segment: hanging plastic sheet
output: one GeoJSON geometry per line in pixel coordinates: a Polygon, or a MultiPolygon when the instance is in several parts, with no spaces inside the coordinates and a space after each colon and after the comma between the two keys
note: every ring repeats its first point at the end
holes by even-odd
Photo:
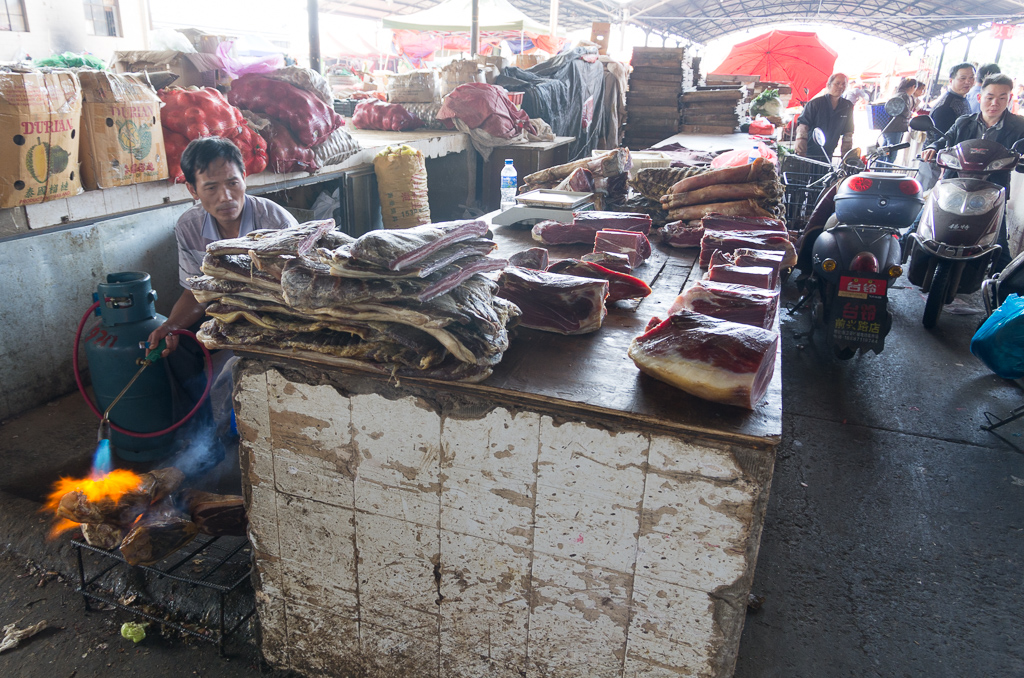
{"type": "Polygon", "coordinates": [[[522,107],[531,118],[541,118],[548,121],[556,135],[575,137],[569,148],[569,160],[575,160],[589,155],[597,146],[605,113],[603,100],[604,84],[604,68],[597,58],[597,47],[577,47],[527,70],[512,67],[504,69],[494,82],[512,92],[524,92],[522,107]]]}

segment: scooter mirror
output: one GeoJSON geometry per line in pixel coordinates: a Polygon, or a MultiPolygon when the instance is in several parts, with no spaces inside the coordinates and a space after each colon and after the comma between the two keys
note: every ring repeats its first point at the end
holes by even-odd
{"type": "Polygon", "coordinates": [[[904,99],[900,97],[893,97],[887,101],[884,108],[886,113],[891,117],[897,117],[903,115],[907,108],[907,105],[904,99]]]}
{"type": "Polygon", "coordinates": [[[927,132],[938,131],[929,115],[919,115],[912,118],[909,122],[909,126],[912,130],[919,131],[925,131],[927,132]]]}
{"type": "Polygon", "coordinates": [[[814,128],[812,134],[813,138],[818,145],[823,147],[826,140],[826,136],[824,132],[819,128],[814,128]]]}

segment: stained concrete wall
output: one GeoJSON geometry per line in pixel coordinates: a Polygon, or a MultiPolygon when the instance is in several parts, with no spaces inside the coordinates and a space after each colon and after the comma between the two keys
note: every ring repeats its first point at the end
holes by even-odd
{"type": "Polygon", "coordinates": [[[0,419],[6,418],[46,402],[75,388],[72,366],[72,347],[76,327],[82,315],[92,302],[92,295],[106,274],[126,270],[148,271],[158,292],[157,311],[166,315],[180,293],[177,277],[177,257],[173,229],[178,217],[189,205],[183,204],[68,229],[38,232],[0,241],[0,269],[3,273],[3,292],[0,296],[0,419]]]}

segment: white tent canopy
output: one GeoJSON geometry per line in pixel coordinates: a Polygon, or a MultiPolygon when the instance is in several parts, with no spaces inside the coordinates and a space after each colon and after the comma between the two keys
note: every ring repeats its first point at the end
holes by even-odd
{"type": "MultiPolygon", "coordinates": [[[[447,0],[434,7],[416,13],[401,15],[395,15],[382,19],[383,28],[427,31],[466,32],[471,31],[472,0],[447,0]]],[[[479,0],[479,31],[528,31],[540,34],[549,34],[549,25],[532,20],[505,0],[479,0]]]]}

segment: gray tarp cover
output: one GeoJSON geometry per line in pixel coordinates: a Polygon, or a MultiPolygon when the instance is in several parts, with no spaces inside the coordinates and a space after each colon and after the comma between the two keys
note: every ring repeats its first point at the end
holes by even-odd
{"type": "Polygon", "coordinates": [[[579,47],[554,57],[528,70],[511,67],[503,69],[494,82],[512,92],[524,92],[522,107],[532,118],[541,118],[548,122],[557,136],[573,136],[576,140],[569,145],[569,161],[588,156],[596,147],[603,126],[604,106],[603,102],[604,82],[604,68],[600,61],[589,63],[580,57],[587,55],[597,55],[596,48],[579,47]],[[592,105],[593,114],[584,128],[584,113],[592,105]]]}

